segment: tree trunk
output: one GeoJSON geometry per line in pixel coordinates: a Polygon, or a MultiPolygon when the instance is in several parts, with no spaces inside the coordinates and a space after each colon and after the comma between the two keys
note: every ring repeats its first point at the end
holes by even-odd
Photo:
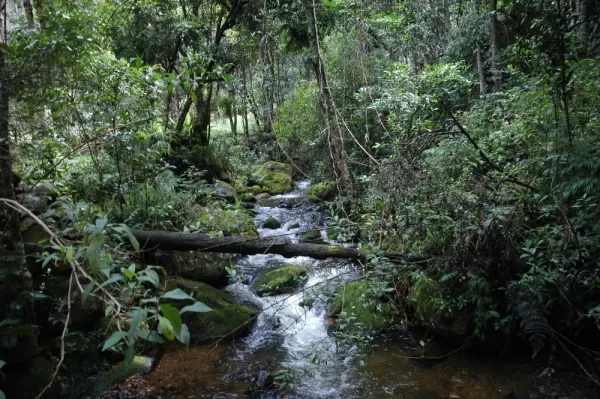
{"type": "Polygon", "coordinates": [[[195,104],[196,116],[193,127],[193,133],[194,139],[202,146],[208,146],[210,141],[209,132],[209,128],[211,116],[211,104],[213,88],[213,84],[209,83],[205,94],[204,91],[204,85],[200,85],[196,91],[196,102],[195,104]]]}
{"type": "Polygon", "coordinates": [[[35,26],[34,22],[34,18],[33,7],[30,0],[23,0],[22,3],[27,23],[27,25],[29,29],[33,29],[35,26]]]}
{"type": "Polygon", "coordinates": [[[357,198],[357,192],[348,165],[348,158],[343,143],[342,131],[338,119],[332,95],[329,86],[324,66],[319,51],[318,34],[313,5],[313,0],[303,0],[303,4],[305,9],[305,13],[308,23],[309,59],[316,77],[319,86],[325,112],[329,142],[333,167],[341,194],[346,197],[357,198]]]}
{"type": "Polygon", "coordinates": [[[499,38],[497,14],[497,0],[488,0],[488,9],[490,20],[490,33],[491,55],[492,73],[492,77],[494,84],[494,91],[497,92],[501,90],[502,84],[502,79],[499,58],[499,38]]]}
{"type": "MultiPolygon", "coordinates": [[[[278,254],[286,257],[307,256],[316,259],[338,258],[356,260],[367,260],[371,252],[347,247],[306,243],[294,244],[275,237],[257,238],[235,237],[213,237],[204,234],[158,231],[133,230],[133,234],[143,248],[183,251],[197,250],[207,252],[232,253],[244,255],[263,254],[278,254]]],[[[412,260],[422,260],[422,258],[399,253],[385,253],[384,256],[393,261],[412,260]]]]}
{"type": "Polygon", "coordinates": [[[178,118],[175,130],[178,135],[182,134],[184,124],[190,109],[193,102],[192,97],[188,96],[183,106],[178,118]]]}
{"type": "Polygon", "coordinates": [[[486,87],[483,60],[480,48],[478,45],[476,49],[477,66],[479,78],[480,95],[485,97],[486,93],[486,87]]]}
{"type": "MultiPolygon", "coordinates": [[[[11,348],[2,348],[2,359],[10,363],[21,362],[29,359],[37,345],[37,339],[33,324],[34,317],[33,312],[32,277],[27,267],[25,258],[24,245],[20,229],[19,213],[5,205],[3,207],[6,225],[0,225],[0,266],[2,278],[0,280],[0,320],[18,321],[18,324],[10,324],[0,327],[0,335],[9,338],[17,340],[11,348]],[[11,333],[11,329],[19,332],[11,333]]],[[[3,30],[0,28],[0,198],[11,200],[15,201],[15,195],[13,183],[12,163],[9,136],[9,84],[8,80],[3,30]]],[[[0,11],[5,4],[4,0],[0,0],[0,11]]],[[[2,17],[0,13],[0,26],[4,26],[2,17]]]]}

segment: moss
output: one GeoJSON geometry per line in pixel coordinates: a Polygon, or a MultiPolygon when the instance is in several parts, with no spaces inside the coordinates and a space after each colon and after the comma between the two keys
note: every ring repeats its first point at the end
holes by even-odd
{"type": "Polygon", "coordinates": [[[262,227],[264,228],[273,229],[277,229],[281,227],[281,223],[276,219],[272,217],[266,219],[262,227]]]}
{"type": "Polygon", "coordinates": [[[114,385],[125,381],[130,377],[135,375],[147,373],[151,370],[153,362],[151,358],[142,356],[134,356],[132,362],[128,363],[122,362],[113,367],[107,374],[109,385],[114,385]]]}
{"type": "Polygon", "coordinates": [[[252,194],[256,195],[262,192],[262,188],[258,185],[253,185],[255,186],[247,187],[246,190],[247,192],[252,194]]]}
{"type": "Polygon", "coordinates": [[[307,274],[307,268],[300,266],[286,266],[268,272],[258,278],[253,285],[259,295],[275,295],[292,291],[303,283],[307,274]]]}
{"type": "Polygon", "coordinates": [[[291,165],[284,163],[272,161],[268,161],[260,166],[261,169],[272,172],[277,172],[289,175],[291,176],[293,172],[293,169],[291,165]]]}
{"type": "MultiPolygon", "coordinates": [[[[180,288],[187,292],[193,292],[194,299],[207,305],[214,310],[204,313],[185,312],[182,316],[183,320],[188,326],[194,343],[209,343],[228,335],[233,332],[230,338],[244,336],[251,332],[255,319],[256,312],[247,306],[235,304],[232,296],[228,293],[217,289],[207,284],[184,279],[172,279],[167,282],[167,291],[176,288],[180,288]]],[[[188,301],[176,301],[173,305],[180,308],[189,303],[188,301]]]]}
{"type": "Polygon", "coordinates": [[[336,193],[336,185],[332,182],[324,182],[320,183],[310,186],[307,190],[307,195],[310,197],[314,196],[323,201],[327,201],[333,199],[336,193]]]}
{"type": "Polygon", "coordinates": [[[244,193],[242,196],[242,201],[245,202],[256,202],[256,198],[254,194],[250,193],[244,193]]]}
{"type": "Polygon", "coordinates": [[[369,328],[379,330],[386,328],[391,324],[393,315],[393,305],[376,299],[370,296],[370,283],[362,281],[356,281],[345,284],[336,290],[336,298],[330,311],[330,315],[338,315],[344,311],[348,317],[354,317],[354,323],[360,323],[361,327],[369,328]]]}
{"type": "Polygon", "coordinates": [[[313,242],[319,240],[321,240],[321,235],[320,231],[316,230],[311,230],[302,234],[301,239],[300,237],[300,242],[304,243],[307,242],[313,242]]]}
{"type": "Polygon", "coordinates": [[[231,236],[235,236],[258,237],[258,232],[255,225],[253,216],[243,209],[229,207],[231,208],[222,209],[218,203],[214,203],[200,209],[198,219],[198,232],[216,235],[231,236]]]}
{"type": "Polygon", "coordinates": [[[309,195],[305,198],[308,198],[306,199],[312,202],[321,202],[321,200],[315,195],[309,195]]]}
{"type": "Polygon", "coordinates": [[[292,174],[292,167],[286,164],[271,161],[261,165],[252,175],[250,180],[257,185],[262,186],[262,192],[266,192],[270,194],[280,194],[293,189],[292,174]]]}

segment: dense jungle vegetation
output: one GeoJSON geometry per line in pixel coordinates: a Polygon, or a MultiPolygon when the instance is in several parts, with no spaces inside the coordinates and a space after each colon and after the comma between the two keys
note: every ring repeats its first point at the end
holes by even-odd
{"type": "MultiPolygon", "coordinates": [[[[80,360],[135,365],[136,355],[169,341],[194,344],[195,328],[205,328],[191,314],[207,317],[222,301],[170,283],[175,270],[136,239],[139,230],[203,233],[216,237],[258,237],[249,203],[291,190],[295,180],[311,180],[308,199],[327,211],[329,239],[370,252],[369,260],[360,262],[361,278],[347,287],[364,301],[383,300],[386,305],[368,308],[380,320],[369,331],[419,325],[497,356],[519,346],[547,364],[550,375],[558,359],[599,385],[600,279],[600,0],[585,0],[0,0],[0,379],[0,397],[59,397],[59,386],[76,385],[80,360]],[[402,261],[388,254],[405,254],[402,261]]],[[[362,344],[361,315],[339,313],[339,327],[344,339],[362,344]]],[[[194,279],[222,288],[221,279],[242,279],[229,262],[218,277],[203,275],[194,279]]],[[[241,327],[227,319],[207,342],[241,327]]],[[[197,258],[197,268],[216,259],[197,258]]]]}

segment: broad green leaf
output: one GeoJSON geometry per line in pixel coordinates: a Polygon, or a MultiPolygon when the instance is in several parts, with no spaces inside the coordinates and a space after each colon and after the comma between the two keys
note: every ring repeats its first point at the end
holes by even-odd
{"type": "Polygon", "coordinates": [[[140,329],[136,331],[136,336],[147,341],[155,343],[162,343],[163,341],[159,334],[155,331],[148,330],[144,329],[140,329]]]}
{"type": "Polygon", "coordinates": [[[105,308],[105,317],[107,317],[111,314],[114,309],[115,308],[111,305],[110,305],[105,308]]]}
{"type": "Polygon", "coordinates": [[[114,230],[120,233],[122,233],[126,234],[131,244],[137,253],[141,249],[138,241],[133,234],[128,226],[124,225],[119,225],[121,226],[117,226],[113,227],[114,230]]]}
{"type": "Polygon", "coordinates": [[[209,307],[203,303],[198,301],[191,305],[183,307],[180,311],[181,314],[186,312],[190,312],[203,313],[212,311],[213,309],[209,307]]]}
{"type": "Polygon", "coordinates": [[[179,334],[181,330],[182,322],[180,314],[177,308],[169,304],[161,304],[160,307],[161,312],[165,318],[167,318],[171,323],[176,334],[179,334]]]}
{"type": "Polygon", "coordinates": [[[7,364],[6,361],[0,360],[0,369],[1,369],[7,364]]]}
{"type": "Polygon", "coordinates": [[[84,305],[92,291],[94,287],[95,283],[93,281],[89,283],[84,290],[81,297],[81,304],[84,305]]]}
{"type": "Polygon", "coordinates": [[[190,336],[189,330],[186,324],[182,324],[181,332],[178,334],[177,339],[182,343],[186,345],[186,347],[189,347],[191,337],[190,336]]]}
{"type": "Polygon", "coordinates": [[[165,299],[184,300],[189,300],[189,299],[193,300],[194,298],[189,295],[182,290],[178,288],[161,295],[163,296],[160,297],[165,299]]]}
{"type": "Polygon", "coordinates": [[[0,390],[0,399],[6,399],[6,397],[2,390],[0,390]]]}
{"type": "Polygon", "coordinates": [[[104,264],[103,260],[101,256],[102,249],[105,241],[105,236],[102,234],[97,234],[87,248],[86,254],[85,258],[92,272],[92,273],[96,273],[102,268],[104,264]]]}
{"type": "Polygon", "coordinates": [[[74,247],[71,246],[67,248],[66,254],[66,258],[67,262],[72,263],[74,259],[75,251],[74,247]]]}
{"type": "Polygon", "coordinates": [[[123,282],[123,276],[119,274],[113,274],[113,275],[101,284],[100,287],[95,290],[93,291],[96,292],[101,289],[99,288],[101,287],[105,287],[106,286],[112,284],[116,282],[123,282]]]}
{"type": "Polygon", "coordinates": [[[145,309],[137,309],[139,310],[134,310],[132,313],[133,317],[130,326],[128,334],[128,339],[130,343],[130,344],[135,341],[136,333],[141,323],[146,317],[146,313],[145,309]]]}
{"type": "Polygon", "coordinates": [[[104,351],[113,347],[127,335],[127,333],[123,331],[115,331],[105,342],[103,346],[102,351],[104,351]]]}
{"type": "Polygon", "coordinates": [[[102,217],[96,219],[95,224],[96,227],[99,232],[102,232],[108,223],[108,221],[106,218],[102,217]]]}
{"type": "Polygon", "coordinates": [[[166,337],[169,341],[173,341],[175,337],[173,327],[170,321],[166,318],[159,315],[158,318],[159,318],[159,322],[158,329],[159,333],[166,337]]]}
{"type": "Polygon", "coordinates": [[[148,268],[145,272],[145,276],[148,277],[149,281],[150,282],[156,287],[160,284],[160,280],[159,276],[157,272],[153,270],[148,270],[148,268]]]}
{"type": "Polygon", "coordinates": [[[135,344],[134,346],[133,344],[129,346],[125,352],[125,356],[124,361],[125,364],[131,364],[133,361],[135,354],[135,344]]]}

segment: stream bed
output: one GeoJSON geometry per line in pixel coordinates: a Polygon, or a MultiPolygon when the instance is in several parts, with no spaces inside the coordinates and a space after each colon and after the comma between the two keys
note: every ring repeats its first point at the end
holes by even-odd
{"type": "MultiPolygon", "coordinates": [[[[218,345],[189,347],[173,346],[168,348],[156,368],[144,378],[148,391],[156,395],[179,398],[341,398],[497,398],[516,397],[514,393],[527,390],[531,367],[525,362],[475,357],[460,353],[434,361],[414,360],[422,350],[421,338],[402,331],[376,338],[369,353],[360,357],[355,348],[338,346],[331,330],[332,321],[327,318],[325,305],[310,287],[318,287],[320,292],[330,291],[343,281],[356,275],[351,264],[342,260],[316,260],[306,257],[285,258],[271,254],[240,257],[235,269],[244,276],[243,280],[226,287],[236,300],[261,310],[251,335],[232,343],[222,342],[218,345]],[[260,297],[247,285],[262,273],[283,265],[303,265],[309,270],[305,288],[294,294],[260,297]],[[270,376],[283,372],[283,381],[291,382],[285,397],[280,391],[252,390],[252,386],[263,386],[270,376]],[[312,307],[304,306],[309,299],[312,307]]],[[[257,206],[255,219],[261,237],[280,236],[298,243],[300,233],[312,228],[322,228],[326,217],[317,205],[304,203],[301,199],[309,182],[299,182],[297,190],[284,195],[272,197],[266,206],[257,206]],[[263,222],[271,216],[282,222],[279,229],[261,229],[263,222]],[[289,208],[277,207],[282,200],[297,206],[289,208]]],[[[450,353],[455,347],[444,347],[428,341],[428,353],[450,353]]],[[[326,234],[322,230],[322,238],[326,240],[326,234]]]]}

